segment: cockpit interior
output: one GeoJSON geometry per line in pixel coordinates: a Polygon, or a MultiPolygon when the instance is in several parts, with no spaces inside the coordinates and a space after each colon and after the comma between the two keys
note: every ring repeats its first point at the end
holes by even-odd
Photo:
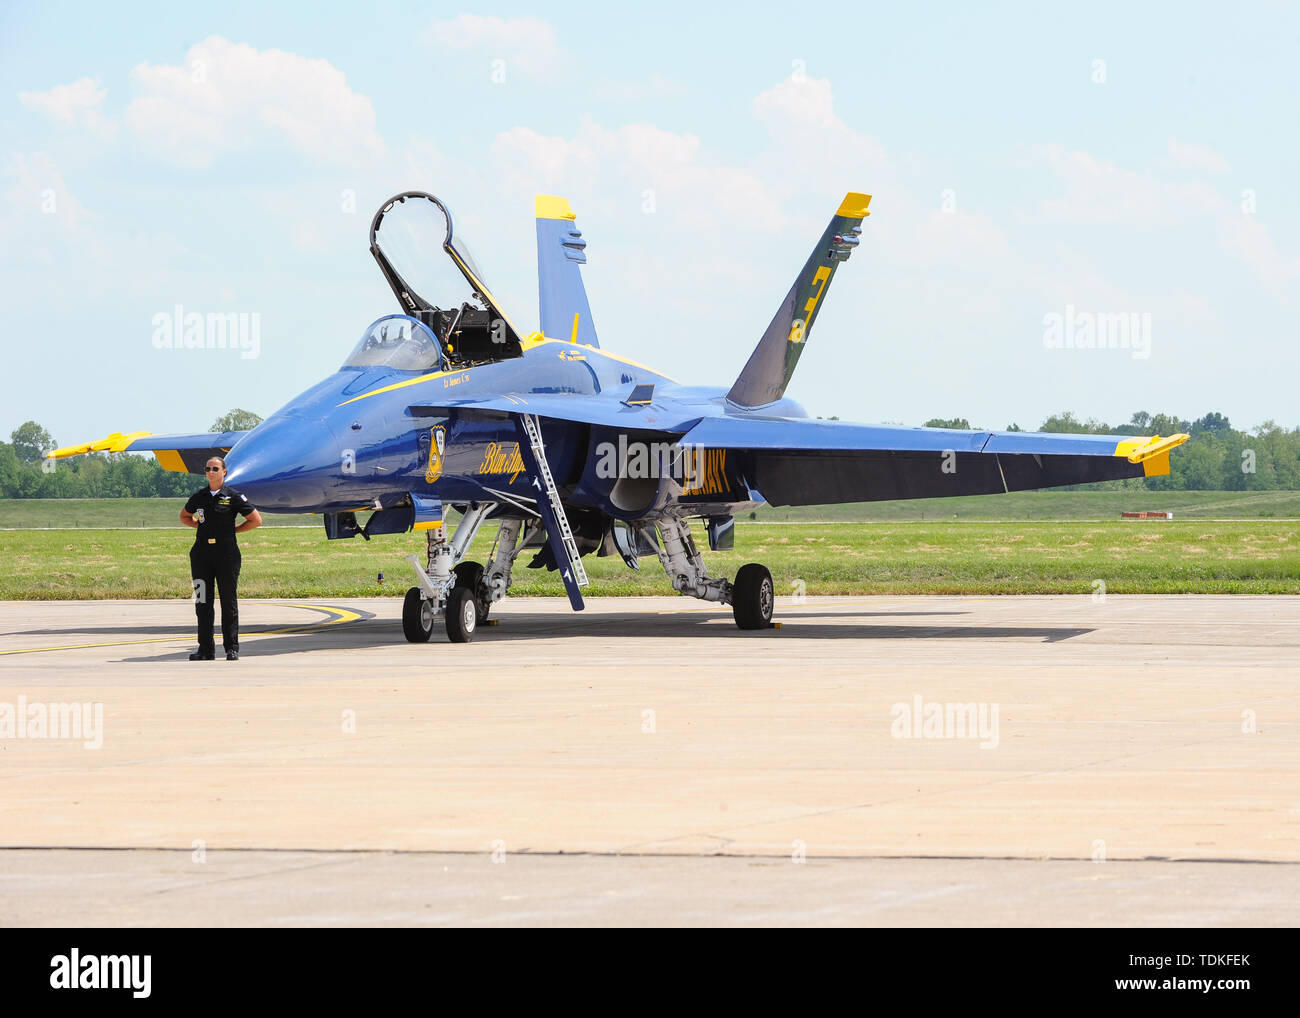
{"type": "Polygon", "coordinates": [[[453,369],[522,356],[520,336],[491,293],[463,238],[454,232],[451,214],[437,198],[424,192],[406,192],[388,200],[373,217],[370,234],[370,249],[404,314],[380,320],[371,327],[346,363],[371,363],[356,358],[393,356],[393,366],[433,356],[439,368],[453,369]],[[424,327],[423,331],[411,329],[411,323],[424,327]],[[427,346],[431,338],[436,349],[427,346]]]}

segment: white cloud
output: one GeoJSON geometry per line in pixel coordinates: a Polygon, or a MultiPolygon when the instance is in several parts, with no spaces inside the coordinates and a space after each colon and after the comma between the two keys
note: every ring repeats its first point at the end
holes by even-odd
{"type": "Polygon", "coordinates": [[[1061,145],[1054,144],[1034,149],[1034,163],[1051,169],[1066,185],[1066,194],[1042,200],[1039,206],[1040,217],[1045,221],[1086,224],[1124,224],[1140,227],[1165,227],[1221,209],[1224,202],[1210,185],[1200,181],[1170,182],[1145,173],[1122,169],[1111,163],[1102,161],[1085,151],[1068,151],[1061,145]]]}
{"type": "Polygon", "coordinates": [[[636,201],[659,214],[701,230],[722,229],[742,221],[769,228],[779,216],[775,195],[752,170],[711,160],[703,154],[700,139],[691,133],[675,133],[647,124],[630,124],[610,130],[585,117],[573,138],[546,136],[520,125],[497,136],[492,145],[493,154],[511,189],[572,193],[577,201],[636,201]]]}
{"type": "Polygon", "coordinates": [[[139,94],[124,113],[128,126],[153,154],[184,167],[206,167],[222,152],[244,149],[264,140],[282,142],[306,156],[333,164],[353,165],[383,153],[384,147],[375,129],[375,115],[370,99],[351,90],[344,73],[326,60],[309,58],[279,50],[260,50],[213,35],[189,48],[184,65],[137,65],[130,74],[139,94]]]}
{"type": "Polygon", "coordinates": [[[752,109],[761,119],[784,118],[818,127],[844,129],[844,124],[835,114],[833,108],[833,94],[829,78],[798,78],[791,76],[758,95],[752,102],[752,109]]]}
{"type": "MultiPolygon", "coordinates": [[[[1050,166],[1066,185],[1066,194],[1041,201],[1039,208],[1042,219],[1048,222],[1120,225],[1142,229],[1163,228],[1198,219],[1210,221],[1217,228],[1220,251],[1248,266],[1270,292],[1285,303],[1291,303],[1300,273],[1300,258],[1280,253],[1266,226],[1204,181],[1172,182],[1154,174],[1121,169],[1082,151],[1067,152],[1059,145],[1051,145],[1034,150],[1038,164],[1050,166]]],[[[1218,171],[1228,169],[1227,161],[1209,150],[1195,146],[1183,146],[1173,140],[1168,151],[1183,165],[1218,171]]]]}
{"type": "Polygon", "coordinates": [[[1266,226],[1252,216],[1228,210],[1219,218],[1220,245],[1228,254],[1244,262],[1254,270],[1268,289],[1285,304],[1292,305],[1296,302],[1296,289],[1300,282],[1300,257],[1287,257],[1279,252],[1266,226]]]}
{"type": "Polygon", "coordinates": [[[1210,148],[1180,141],[1171,137],[1168,146],[1168,151],[1175,165],[1180,167],[1198,169],[1217,174],[1229,171],[1231,166],[1224,157],[1210,148]]]}
{"type": "MultiPolygon", "coordinates": [[[[183,255],[183,250],[164,223],[136,223],[125,229],[114,228],[112,214],[92,197],[84,199],[76,192],[84,185],[93,193],[94,182],[82,182],[69,184],[58,162],[48,152],[12,153],[2,170],[4,201],[0,203],[0,233],[7,241],[0,249],[0,269],[11,287],[30,305],[53,299],[70,307],[87,308],[97,300],[121,298],[125,294],[152,290],[183,255]],[[141,266],[157,267],[152,271],[141,271],[141,266]]],[[[23,302],[10,302],[10,310],[23,302]]]]}
{"type": "Polygon", "coordinates": [[[5,232],[9,242],[5,247],[21,247],[20,234],[40,245],[42,239],[75,231],[89,217],[84,205],[68,187],[61,172],[51,157],[45,152],[12,153],[5,174],[12,182],[6,193],[8,227],[5,232]]]}
{"type": "Polygon", "coordinates": [[[793,75],[758,95],[750,105],[756,118],[769,132],[769,144],[756,162],[756,168],[781,196],[794,204],[806,198],[822,202],[840,199],[847,191],[864,191],[871,194],[890,192],[896,201],[905,188],[895,177],[880,139],[846,125],[835,112],[833,91],[829,79],[793,75]]]}
{"type": "Polygon", "coordinates": [[[600,88],[601,94],[610,99],[621,101],[632,102],[663,98],[678,97],[686,94],[687,88],[682,82],[654,72],[644,81],[607,81],[600,88]]]}
{"type": "MultiPolygon", "coordinates": [[[[989,267],[991,261],[1002,262],[1013,255],[1008,239],[988,215],[932,210],[926,218],[913,226],[910,249],[913,255],[913,264],[935,267],[941,265],[970,268],[977,266],[989,267]]],[[[896,258],[891,252],[891,261],[896,258]]]]}
{"type": "Polygon", "coordinates": [[[116,131],[116,124],[101,112],[101,106],[107,93],[94,78],[85,77],[71,83],[57,86],[45,92],[19,92],[19,100],[25,107],[42,113],[67,126],[80,125],[98,138],[111,138],[116,131]]]}
{"type": "Polygon", "coordinates": [[[1067,304],[1081,311],[1112,313],[1151,313],[1153,320],[1153,334],[1166,353],[1182,337],[1203,336],[1217,331],[1222,325],[1219,315],[1206,295],[1175,288],[1169,293],[1156,293],[1122,286],[1103,276],[1088,258],[1070,253],[1060,253],[1053,272],[1040,278],[1041,291],[1046,299],[1045,311],[1062,311],[1067,304]]]}
{"type": "Polygon", "coordinates": [[[504,60],[507,78],[514,67],[527,77],[542,78],[552,76],[560,66],[562,56],[555,30],[548,22],[535,18],[504,18],[463,13],[454,18],[430,22],[424,33],[425,40],[435,45],[458,50],[480,50],[491,60],[504,60]]]}

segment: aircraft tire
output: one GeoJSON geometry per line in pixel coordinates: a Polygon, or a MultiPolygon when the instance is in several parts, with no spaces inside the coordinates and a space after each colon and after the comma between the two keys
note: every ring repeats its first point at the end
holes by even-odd
{"type": "Polygon", "coordinates": [[[451,643],[468,643],[473,639],[477,626],[477,608],[473,594],[467,587],[454,586],[449,593],[444,613],[446,632],[451,643]]]}
{"type": "Polygon", "coordinates": [[[457,565],[453,571],[457,577],[456,585],[467,587],[474,596],[477,612],[477,625],[482,626],[487,622],[491,606],[491,601],[484,583],[485,569],[483,565],[472,561],[466,561],[457,565]]]}
{"type": "Polygon", "coordinates": [[[769,570],[762,565],[752,563],[740,567],[732,588],[733,614],[737,626],[743,630],[767,629],[770,625],[774,607],[774,587],[769,570]]]}
{"type": "Polygon", "coordinates": [[[430,639],[434,626],[434,607],[432,602],[422,597],[419,587],[411,587],[406,593],[403,605],[402,618],[403,631],[407,641],[415,643],[426,642],[430,639]]]}

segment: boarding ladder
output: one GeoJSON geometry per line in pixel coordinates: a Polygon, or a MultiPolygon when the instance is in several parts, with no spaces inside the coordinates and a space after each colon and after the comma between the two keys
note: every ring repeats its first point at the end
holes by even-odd
{"type": "Polygon", "coordinates": [[[558,492],[546,457],[539,424],[535,415],[525,413],[520,415],[532,450],[537,462],[542,482],[564,546],[575,581],[579,587],[589,586],[589,581],[568,522],[567,516],[558,492]]]}

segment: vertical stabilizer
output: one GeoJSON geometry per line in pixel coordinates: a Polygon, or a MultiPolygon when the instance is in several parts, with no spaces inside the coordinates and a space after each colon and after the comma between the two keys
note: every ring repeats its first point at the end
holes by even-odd
{"type": "Polygon", "coordinates": [[[597,335],[579,267],[586,262],[585,242],[576,226],[576,217],[565,198],[540,194],[536,198],[540,328],[550,338],[598,347],[597,335]]]}
{"type": "Polygon", "coordinates": [[[782,399],[839,263],[846,261],[859,242],[860,224],[867,215],[871,195],[850,192],[842,202],[728,394],[730,402],[743,407],[762,406],[782,399]]]}

